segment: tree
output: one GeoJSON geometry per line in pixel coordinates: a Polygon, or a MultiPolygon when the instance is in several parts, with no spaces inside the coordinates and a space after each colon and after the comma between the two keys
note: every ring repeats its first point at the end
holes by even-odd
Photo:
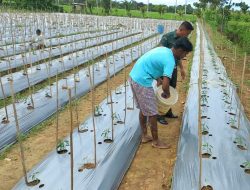
{"type": "Polygon", "coordinates": [[[144,6],[140,8],[143,18],[145,17],[145,13],[147,9],[147,8],[148,7],[144,6]]]}
{"type": "Polygon", "coordinates": [[[89,0],[87,3],[88,8],[90,12],[91,15],[93,12],[92,10],[94,6],[95,2],[93,0],[89,0]]]}
{"type": "Polygon", "coordinates": [[[244,2],[240,2],[242,3],[236,3],[235,5],[239,7],[240,7],[241,10],[245,15],[247,11],[250,7],[244,2]]]}
{"type": "Polygon", "coordinates": [[[158,7],[158,11],[161,17],[164,13],[165,11],[165,6],[163,5],[159,5],[158,7]]]}
{"type": "Polygon", "coordinates": [[[131,11],[131,1],[129,1],[125,0],[123,3],[125,7],[126,12],[128,16],[131,16],[130,9],[131,11]]]}
{"type": "Polygon", "coordinates": [[[111,11],[110,2],[112,0],[102,0],[102,5],[104,9],[106,15],[109,15],[110,11],[111,11]]]}

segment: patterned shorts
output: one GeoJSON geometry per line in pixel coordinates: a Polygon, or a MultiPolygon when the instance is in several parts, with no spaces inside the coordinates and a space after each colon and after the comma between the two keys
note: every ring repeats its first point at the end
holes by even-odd
{"type": "Polygon", "coordinates": [[[158,111],[156,99],[155,93],[153,88],[151,87],[144,87],[140,85],[134,81],[130,78],[129,79],[135,100],[137,108],[141,110],[144,116],[151,116],[158,115],[158,111]]]}

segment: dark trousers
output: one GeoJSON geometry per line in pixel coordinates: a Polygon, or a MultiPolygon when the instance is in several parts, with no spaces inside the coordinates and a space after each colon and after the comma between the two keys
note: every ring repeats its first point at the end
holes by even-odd
{"type": "Polygon", "coordinates": [[[173,72],[172,75],[172,77],[170,81],[170,86],[173,86],[171,87],[176,88],[177,82],[177,67],[176,67],[173,72]]]}

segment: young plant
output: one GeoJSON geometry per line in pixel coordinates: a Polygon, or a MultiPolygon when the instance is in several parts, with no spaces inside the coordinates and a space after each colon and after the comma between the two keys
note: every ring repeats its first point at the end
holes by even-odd
{"type": "Polygon", "coordinates": [[[212,154],[212,150],[213,146],[207,143],[203,143],[205,144],[202,144],[202,149],[204,153],[202,153],[202,157],[205,158],[209,158],[212,154]]]}
{"type": "Polygon", "coordinates": [[[60,154],[66,153],[67,151],[66,147],[69,146],[69,141],[67,140],[60,140],[57,145],[57,152],[60,154]]]}
{"type": "Polygon", "coordinates": [[[238,137],[240,136],[236,137],[234,140],[235,145],[236,144],[239,149],[243,150],[247,150],[246,146],[247,148],[247,146],[245,142],[243,137],[238,137]]]}
{"type": "Polygon", "coordinates": [[[202,133],[203,135],[207,135],[209,132],[209,128],[206,123],[202,123],[202,133]]]}
{"type": "Polygon", "coordinates": [[[250,161],[247,161],[245,162],[241,165],[240,166],[245,169],[245,171],[244,169],[245,173],[250,174],[250,161]]]}
{"type": "Polygon", "coordinates": [[[235,128],[233,129],[237,129],[236,123],[237,121],[233,116],[231,119],[230,117],[229,123],[230,127],[235,128]]]}
{"type": "Polygon", "coordinates": [[[36,173],[33,173],[30,177],[32,181],[40,180],[35,176],[40,173],[38,172],[34,172],[36,173]]]}
{"type": "Polygon", "coordinates": [[[201,101],[203,106],[204,105],[208,103],[207,96],[201,96],[201,101]]]}
{"type": "Polygon", "coordinates": [[[112,118],[115,124],[116,123],[120,123],[120,124],[124,122],[122,121],[120,115],[115,112],[115,114],[114,112],[112,118]]]}
{"type": "Polygon", "coordinates": [[[103,111],[102,107],[100,105],[96,105],[98,106],[95,106],[94,116],[101,116],[103,111]]]}
{"type": "Polygon", "coordinates": [[[101,137],[102,135],[104,139],[108,139],[109,137],[109,133],[111,132],[110,129],[106,129],[102,132],[101,137]]]}

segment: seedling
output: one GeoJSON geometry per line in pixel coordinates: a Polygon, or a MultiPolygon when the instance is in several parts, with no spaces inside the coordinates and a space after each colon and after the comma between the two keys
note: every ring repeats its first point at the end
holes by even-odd
{"type": "Polygon", "coordinates": [[[238,121],[234,118],[230,118],[229,123],[230,127],[235,128],[233,129],[237,129],[236,122],[238,121]]]}
{"type": "Polygon", "coordinates": [[[240,166],[245,169],[245,171],[244,169],[245,173],[250,174],[250,161],[247,161],[245,162],[241,165],[240,166]]]}
{"type": "Polygon", "coordinates": [[[109,143],[113,142],[113,140],[109,138],[109,133],[111,132],[110,129],[106,129],[102,132],[101,136],[103,136],[104,140],[104,142],[109,143]]]}
{"type": "Polygon", "coordinates": [[[45,95],[45,97],[49,98],[53,98],[52,97],[49,93],[50,92],[46,92],[45,95]]]}
{"type": "Polygon", "coordinates": [[[208,103],[207,96],[201,96],[201,99],[202,105],[206,105],[208,103]]]}
{"type": "Polygon", "coordinates": [[[57,153],[59,154],[63,154],[67,152],[68,151],[66,147],[69,146],[69,141],[67,140],[60,140],[57,145],[57,153]]]}
{"type": "Polygon", "coordinates": [[[103,111],[102,107],[100,105],[96,105],[98,106],[95,106],[94,116],[101,116],[103,111]]]}
{"type": "Polygon", "coordinates": [[[206,123],[203,123],[202,126],[202,133],[203,135],[207,135],[209,132],[209,128],[206,123]]]}
{"type": "Polygon", "coordinates": [[[115,124],[116,123],[123,124],[124,123],[121,119],[120,115],[116,113],[113,113],[112,118],[115,124]]]}
{"type": "Polygon", "coordinates": [[[35,176],[40,172],[36,172],[34,173],[30,176],[31,180],[32,181],[28,182],[28,184],[26,185],[30,186],[34,186],[40,183],[40,180],[35,176]]]}
{"type": "Polygon", "coordinates": [[[205,144],[202,144],[202,149],[204,153],[202,153],[202,158],[210,158],[210,157],[212,154],[212,150],[213,146],[207,143],[203,143],[205,144]]]}
{"type": "Polygon", "coordinates": [[[77,130],[79,131],[77,132],[81,132],[81,133],[89,131],[88,130],[88,123],[85,122],[81,128],[77,130]]]}
{"type": "Polygon", "coordinates": [[[247,148],[247,146],[245,142],[244,138],[238,136],[238,137],[235,138],[234,142],[237,146],[239,149],[243,150],[247,150],[246,146],[247,148]]]}

